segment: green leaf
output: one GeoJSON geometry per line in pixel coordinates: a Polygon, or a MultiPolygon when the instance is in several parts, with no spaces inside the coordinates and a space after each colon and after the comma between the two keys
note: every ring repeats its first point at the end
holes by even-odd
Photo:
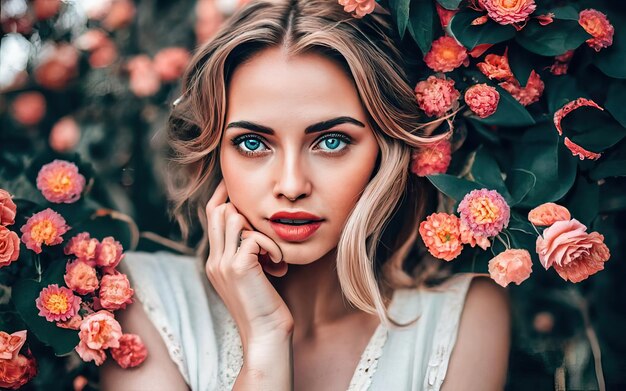
{"type": "Polygon", "coordinates": [[[478,183],[491,190],[496,190],[509,202],[511,201],[511,197],[502,177],[501,170],[497,162],[487,149],[481,146],[476,152],[471,170],[472,175],[478,183]]]}
{"type": "Polygon", "coordinates": [[[409,17],[409,12],[410,0],[390,0],[389,3],[391,9],[391,13],[393,16],[397,26],[400,37],[403,37],[408,23],[409,17]]]}
{"type": "Polygon", "coordinates": [[[516,37],[517,42],[526,49],[534,53],[545,56],[554,56],[562,54],[569,50],[579,47],[590,36],[575,20],[564,20],[556,19],[550,25],[542,26],[537,22],[529,22],[527,25],[516,37]]]}
{"type": "Polygon", "coordinates": [[[475,120],[481,123],[489,125],[500,125],[510,127],[522,127],[534,125],[535,121],[532,116],[523,105],[522,105],[505,90],[499,86],[495,86],[500,95],[500,98],[496,112],[487,118],[480,118],[476,117],[475,120]]]}
{"type": "Polygon", "coordinates": [[[583,177],[578,177],[575,185],[566,203],[566,206],[571,213],[573,218],[575,218],[584,224],[589,227],[593,220],[597,215],[599,211],[599,196],[600,198],[599,186],[595,183],[590,183],[583,177]]]}
{"type": "Polygon", "coordinates": [[[544,79],[546,87],[545,88],[548,106],[548,111],[551,116],[559,109],[563,107],[567,103],[581,97],[588,97],[583,90],[579,87],[578,82],[575,78],[570,75],[557,76],[547,75],[544,79]]]}
{"type": "Polygon", "coordinates": [[[490,142],[496,144],[500,142],[500,139],[497,133],[489,129],[481,123],[477,121],[475,117],[467,117],[468,122],[471,126],[471,128],[475,130],[481,137],[490,142]]]}
{"type": "Polygon", "coordinates": [[[624,110],[624,103],[626,103],[626,81],[622,80],[617,81],[613,81],[609,87],[605,104],[606,109],[622,126],[626,127],[626,110],[624,110]]]}
{"type": "Polygon", "coordinates": [[[490,19],[484,24],[472,27],[471,22],[484,14],[469,9],[465,9],[455,14],[450,23],[450,28],[455,38],[464,46],[470,50],[480,44],[493,44],[509,40],[515,36],[515,28],[510,26],[501,25],[490,19]]]}
{"type": "Polygon", "coordinates": [[[579,13],[577,9],[572,6],[564,6],[562,7],[558,7],[550,10],[554,15],[554,19],[572,20],[577,21],[579,20],[579,13]]]}
{"type": "Polygon", "coordinates": [[[423,55],[426,55],[430,49],[433,41],[437,20],[434,5],[431,0],[417,0],[411,4],[408,28],[411,35],[420,49],[423,55]]]}
{"type": "Polygon", "coordinates": [[[522,169],[512,169],[508,174],[505,182],[509,191],[511,199],[509,205],[514,206],[520,203],[533,188],[535,187],[537,180],[536,176],[530,171],[522,169]]]}
{"type": "Polygon", "coordinates": [[[610,177],[626,176],[626,158],[622,158],[613,160],[602,160],[591,170],[589,175],[591,179],[596,180],[602,179],[610,177]]]}
{"type": "Polygon", "coordinates": [[[552,63],[553,59],[535,54],[530,52],[513,41],[508,48],[508,55],[510,67],[514,75],[522,87],[526,86],[527,82],[532,70],[540,70],[549,67],[552,63]]]}
{"type": "Polygon", "coordinates": [[[581,107],[568,115],[562,122],[563,131],[566,136],[570,137],[572,141],[593,152],[601,152],[613,146],[626,137],[626,128],[623,127],[608,114],[593,108],[581,107]]]}
{"type": "Polygon", "coordinates": [[[450,175],[446,174],[440,174],[436,175],[431,175],[427,176],[428,180],[440,191],[447,196],[456,201],[460,201],[468,193],[473,190],[483,188],[480,184],[450,175]]]}
{"type": "Polygon", "coordinates": [[[607,48],[603,48],[600,52],[595,54],[593,62],[603,73],[610,77],[622,79],[626,79],[626,16],[618,12],[608,13],[608,17],[615,29],[613,40],[613,44],[607,48]]]}
{"type": "Polygon", "coordinates": [[[460,4],[462,0],[437,0],[438,3],[444,8],[450,10],[455,10],[459,8],[459,4],[460,4]]]}

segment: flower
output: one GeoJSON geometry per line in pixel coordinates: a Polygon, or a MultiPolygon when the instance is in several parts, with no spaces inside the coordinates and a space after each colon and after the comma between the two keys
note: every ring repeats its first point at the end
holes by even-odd
{"type": "Polygon", "coordinates": [[[160,78],[154,67],[152,60],[146,55],[137,55],[129,61],[127,66],[130,76],[130,89],[137,97],[144,97],[151,96],[158,92],[161,86],[160,78]]]}
{"type": "Polygon", "coordinates": [[[88,379],[85,376],[79,375],[74,378],[74,379],[72,383],[73,389],[75,391],[83,391],[85,387],[86,387],[88,383],[88,379]]]}
{"type": "Polygon", "coordinates": [[[413,150],[411,158],[411,172],[420,177],[435,174],[441,174],[446,172],[451,160],[451,142],[443,140],[432,144],[429,144],[419,149],[413,150]]]}
{"type": "Polygon", "coordinates": [[[15,223],[16,209],[17,209],[16,204],[12,201],[12,197],[10,193],[3,189],[0,189],[0,225],[5,226],[11,225],[15,223]]]}
{"type": "Polygon", "coordinates": [[[68,83],[68,82],[78,74],[78,52],[74,46],[69,44],[60,44],[49,49],[40,61],[35,70],[35,78],[39,84],[49,89],[56,90],[62,90],[68,83]]]}
{"type": "Polygon", "coordinates": [[[56,326],[60,328],[70,329],[75,330],[79,330],[83,318],[78,314],[77,314],[68,320],[61,322],[56,322],[56,326]]]}
{"type": "Polygon", "coordinates": [[[453,16],[459,11],[457,10],[449,10],[442,7],[439,3],[435,3],[436,9],[442,28],[444,28],[445,29],[448,25],[453,16]]]}
{"type": "Polygon", "coordinates": [[[528,220],[536,226],[549,226],[553,224],[557,221],[570,220],[571,216],[567,208],[557,204],[549,202],[540,205],[530,211],[528,215],[528,220]]]}
{"type": "Polygon", "coordinates": [[[70,116],[67,116],[60,119],[53,127],[49,136],[49,144],[51,148],[57,152],[66,152],[72,150],[77,144],[81,136],[81,132],[79,127],[74,118],[70,116]]]}
{"type": "Polygon", "coordinates": [[[536,243],[536,250],[542,264],[546,270],[552,266],[564,280],[576,283],[586,279],[604,268],[604,264],[610,257],[610,252],[604,241],[604,236],[596,232],[586,233],[586,226],[575,219],[564,221],[557,221],[543,231],[543,235],[538,237],[536,243]]]}
{"type": "Polygon", "coordinates": [[[109,272],[118,265],[123,257],[123,249],[121,243],[117,241],[112,237],[105,237],[98,246],[98,255],[96,261],[96,265],[103,268],[105,272],[109,272]]]}
{"type": "Polygon", "coordinates": [[[464,221],[475,235],[487,237],[491,237],[495,236],[504,228],[508,226],[510,215],[510,208],[502,196],[496,190],[481,189],[479,190],[474,190],[467,194],[460,203],[458,209],[461,221],[464,221]]]}
{"type": "Polygon", "coordinates": [[[119,340],[120,345],[119,348],[113,348],[110,350],[113,358],[121,367],[125,369],[137,366],[145,360],[147,356],[147,350],[140,337],[135,334],[123,334],[119,340]]]}
{"type": "Polygon", "coordinates": [[[508,80],[513,77],[513,74],[509,64],[507,52],[502,55],[490,54],[486,55],[484,61],[477,64],[478,69],[490,79],[494,79],[500,81],[508,80]]]}
{"type": "Polygon", "coordinates": [[[54,161],[43,166],[40,170],[37,177],[37,187],[49,202],[58,203],[74,203],[79,199],[85,186],[85,177],[79,173],[78,168],[75,164],[67,161],[55,159],[54,161]]]}
{"type": "Polygon", "coordinates": [[[16,357],[10,360],[0,360],[0,387],[6,389],[18,390],[36,376],[37,372],[37,366],[34,357],[28,357],[19,353],[16,357]]]}
{"type": "Polygon", "coordinates": [[[421,222],[419,228],[419,232],[430,253],[435,257],[443,260],[450,261],[457,257],[461,253],[463,246],[460,239],[459,222],[459,218],[454,215],[443,213],[432,213],[426,220],[421,222]]]}
{"type": "Polygon", "coordinates": [[[121,273],[111,274],[102,276],[100,291],[99,290],[100,305],[104,308],[110,310],[125,309],[126,305],[132,303],[132,297],[135,291],[130,287],[130,283],[126,275],[121,273]]]}
{"type": "Polygon", "coordinates": [[[154,68],[159,75],[162,81],[168,82],[176,80],[181,76],[187,65],[191,57],[189,53],[186,49],[179,47],[172,47],[163,49],[156,54],[154,58],[154,68]]]}
{"type": "Polygon", "coordinates": [[[344,11],[348,13],[352,13],[352,16],[356,18],[361,18],[370,13],[375,9],[376,4],[376,0],[338,0],[339,4],[344,7],[344,11]]]}
{"type": "Polygon", "coordinates": [[[76,256],[77,258],[91,266],[95,266],[98,253],[97,252],[99,244],[98,240],[94,238],[90,238],[90,234],[87,232],[82,232],[71,238],[64,249],[64,254],[69,255],[71,254],[76,256]]]}
{"type": "Polygon", "coordinates": [[[527,82],[526,86],[522,88],[519,82],[515,78],[511,78],[506,81],[499,83],[500,86],[507,91],[522,105],[527,106],[538,101],[543,93],[545,85],[538,74],[533,70],[532,70],[527,82]]]}
{"type": "Polygon", "coordinates": [[[69,289],[65,287],[60,287],[55,283],[43,288],[35,302],[38,309],[40,310],[38,315],[45,317],[49,322],[65,321],[76,315],[79,309],[81,301],[80,297],[74,295],[74,293],[69,289]]]}
{"type": "Polygon", "coordinates": [[[491,277],[495,282],[504,287],[507,287],[509,283],[513,282],[518,285],[529,277],[532,272],[532,262],[530,254],[526,249],[508,249],[489,260],[488,269],[491,277]]]}
{"type": "Polygon", "coordinates": [[[38,254],[42,252],[42,243],[50,246],[58,244],[63,241],[62,235],[66,233],[70,228],[66,223],[65,219],[61,215],[49,208],[44,210],[33,215],[27,221],[21,228],[22,235],[21,239],[28,249],[32,250],[38,254]]]}
{"type": "Polygon", "coordinates": [[[44,117],[46,110],[46,101],[42,93],[31,91],[33,92],[25,92],[18,95],[12,103],[12,114],[16,121],[26,126],[33,126],[39,123],[44,117]]]}
{"type": "Polygon", "coordinates": [[[27,334],[27,330],[22,330],[9,334],[3,331],[0,331],[0,360],[11,360],[16,358],[20,350],[26,341],[27,334]]]}
{"type": "Polygon", "coordinates": [[[91,314],[84,318],[81,324],[79,335],[80,341],[86,345],[89,349],[100,350],[98,349],[116,348],[120,347],[119,340],[122,335],[121,327],[110,311],[102,310],[91,314]]]}
{"type": "Polygon", "coordinates": [[[448,36],[442,36],[433,42],[430,51],[425,55],[424,60],[428,67],[437,72],[449,72],[464,64],[469,64],[468,55],[466,49],[453,38],[448,36]]]}
{"type": "Polygon", "coordinates": [[[113,0],[110,8],[102,21],[103,26],[110,31],[116,30],[124,27],[130,24],[134,17],[136,12],[134,3],[130,0],[113,0]]]}
{"type": "Polygon", "coordinates": [[[224,18],[217,6],[215,1],[209,0],[201,0],[196,3],[196,21],[194,26],[194,30],[196,37],[196,41],[199,43],[204,43],[214,36],[222,23],[224,18]]]}
{"type": "Polygon", "coordinates": [[[554,326],[555,321],[554,317],[551,312],[545,311],[541,311],[535,315],[533,322],[533,327],[537,332],[542,333],[550,333],[554,326]]]}
{"type": "Polygon", "coordinates": [[[101,365],[106,359],[106,355],[103,349],[92,349],[88,347],[86,343],[81,340],[75,348],[76,351],[79,355],[83,361],[88,362],[93,360],[97,366],[101,365]]]}
{"type": "Polygon", "coordinates": [[[587,150],[569,139],[568,137],[564,137],[564,145],[572,152],[573,156],[578,156],[582,161],[586,158],[592,160],[596,160],[601,157],[601,153],[597,153],[587,150]]]}
{"type": "Polygon", "coordinates": [[[611,46],[613,42],[614,28],[604,13],[594,9],[585,9],[579,13],[579,23],[587,33],[589,33],[593,37],[586,40],[587,44],[597,52],[606,47],[611,46]]]}
{"type": "Polygon", "coordinates": [[[61,0],[35,0],[33,3],[33,9],[38,20],[43,20],[48,19],[52,17],[57,14],[60,8],[61,4],[61,0]]]}
{"type": "Polygon", "coordinates": [[[566,74],[569,67],[569,64],[574,54],[575,50],[569,50],[564,53],[555,57],[555,61],[550,68],[550,72],[555,75],[562,75],[566,74]]]}
{"type": "Polygon", "coordinates": [[[64,281],[69,288],[81,295],[94,292],[98,288],[99,283],[95,268],[79,259],[72,262],[68,262],[66,266],[66,272],[64,276],[64,281]]]}
{"type": "Polygon", "coordinates": [[[490,247],[491,243],[487,237],[478,235],[471,231],[467,223],[462,220],[460,222],[460,236],[462,244],[469,244],[473,249],[477,245],[484,250],[490,247]]]}
{"type": "Polygon", "coordinates": [[[525,22],[531,13],[535,11],[536,5],[534,0],[479,0],[479,4],[486,10],[489,17],[496,22],[503,25],[525,22]]]}
{"type": "Polygon", "coordinates": [[[567,103],[555,112],[553,119],[556,128],[559,135],[563,134],[561,123],[564,117],[568,115],[573,111],[581,107],[586,106],[592,107],[597,109],[603,111],[604,109],[591,99],[583,98],[581,97],[567,103]]]}
{"type": "Polygon", "coordinates": [[[498,92],[495,88],[483,83],[473,85],[466,90],[464,99],[471,111],[481,118],[485,118],[488,117],[496,112],[500,96],[498,92]]]}
{"type": "Polygon", "coordinates": [[[417,83],[415,89],[416,100],[420,108],[429,116],[442,116],[454,106],[460,96],[459,91],[454,88],[454,80],[430,76],[425,80],[417,83]]]}
{"type": "Polygon", "coordinates": [[[0,225],[0,268],[9,265],[15,261],[19,258],[20,250],[20,241],[18,235],[14,232],[5,227],[0,225]]]}

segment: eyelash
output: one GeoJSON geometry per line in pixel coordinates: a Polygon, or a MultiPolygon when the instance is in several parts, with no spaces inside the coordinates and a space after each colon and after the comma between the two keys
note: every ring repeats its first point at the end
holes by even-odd
{"type": "MultiPolygon", "coordinates": [[[[352,138],[342,133],[333,133],[329,133],[325,134],[315,141],[317,145],[327,139],[332,139],[334,138],[346,143],[346,146],[336,152],[322,152],[323,154],[336,156],[341,155],[346,152],[349,147],[352,143],[352,138]]],[[[264,144],[265,144],[266,140],[262,137],[255,134],[249,133],[251,134],[245,134],[234,138],[231,142],[240,153],[246,156],[253,157],[257,157],[262,153],[256,152],[243,150],[239,144],[246,140],[250,139],[254,139],[264,144]]]]}

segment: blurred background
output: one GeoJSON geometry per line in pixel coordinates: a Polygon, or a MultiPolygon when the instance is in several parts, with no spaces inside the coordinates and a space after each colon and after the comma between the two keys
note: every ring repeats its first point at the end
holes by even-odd
{"type": "MultiPolygon", "coordinates": [[[[167,248],[171,251],[190,253],[188,246],[174,244],[180,238],[178,229],[168,216],[163,177],[166,162],[162,157],[166,151],[164,128],[170,106],[180,94],[179,79],[194,49],[210,38],[229,15],[246,1],[240,0],[74,0],[2,0],[0,63],[0,186],[18,197],[33,198],[38,193],[26,174],[36,162],[58,157],[76,159],[91,166],[95,174],[90,195],[99,205],[122,213],[140,233],[137,249],[148,251],[167,248]]],[[[526,283],[510,288],[514,304],[515,327],[507,390],[599,390],[598,378],[603,378],[608,390],[626,389],[626,340],[622,337],[626,326],[626,289],[621,279],[626,276],[624,262],[624,204],[611,204],[609,220],[620,229],[605,233],[612,255],[604,271],[571,289],[563,289],[564,284],[538,268],[526,283]]],[[[57,357],[43,345],[32,348],[37,354],[39,375],[23,389],[42,390],[71,389],[97,389],[97,368],[91,363],[85,364],[75,355],[57,357]]],[[[472,266],[477,271],[486,271],[486,264],[472,266]]],[[[0,305],[7,305],[7,294],[0,296],[0,305]]],[[[626,190],[620,181],[617,189],[626,190]]]]}

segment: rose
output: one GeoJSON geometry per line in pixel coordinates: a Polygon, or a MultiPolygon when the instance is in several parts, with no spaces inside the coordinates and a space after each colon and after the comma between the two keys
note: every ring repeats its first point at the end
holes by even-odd
{"type": "Polygon", "coordinates": [[[3,226],[0,226],[0,267],[8,266],[19,258],[20,250],[20,243],[18,235],[14,232],[10,230],[3,226]]]}
{"type": "Polygon", "coordinates": [[[527,250],[521,249],[508,249],[490,260],[488,266],[489,272],[491,277],[495,282],[504,287],[508,286],[509,283],[513,282],[518,285],[529,277],[532,272],[532,262],[530,254],[527,250]]]}
{"type": "Polygon", "coordinates": [[[15,203],[12,201],[11,196],[6,190],[0,189],[0,225],[6,226],[11,225],[15,223],[16,209],[17,209],[15,203]]]}
{"type": "Polygon", "coordinates": [[[0,387],[15,390],[19,389],[34,377],[37,373],[37,368],[35,358],[19,354],[14,359],[8,360],[0,360],[0,387]]]}

